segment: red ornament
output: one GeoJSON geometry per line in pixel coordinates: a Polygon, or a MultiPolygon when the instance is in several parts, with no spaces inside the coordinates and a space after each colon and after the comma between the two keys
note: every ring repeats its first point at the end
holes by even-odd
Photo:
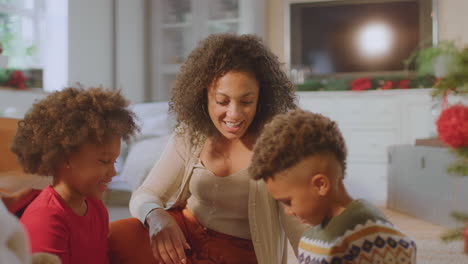
{"type": "Polygon", "coordinates": [[[383,90],[392,89],[393,87],[393,83],[390,81],[385,81],[382,87],[380,88],[383,90]]]}
{"type": "Polygon", "coordinates": [[[410,80],[406,79],[402,79],[404,80],[400,80],[398,83],[398,88],[403,89],[408,89],[409,87],[410,80]]]}
{"type": "Polygon", "coordinates": [[[354,80],[351,84],[352,88],[350,89],[353,91],[360,91],[367,90],[371,88],[371,79],[369,78],[361,78],[354,80]]]}
{"type": "Polygon", "coordinates": [[[27,88],[25,83],[27,80],[27,79],[20,70],[16,70],[11,73],[10,78],[7,83],[7,85],[18,88],[19,89],[23,89],[23,90],[27,88]]]}
{"type": "Polygon", "coordinates": [[[457,104],[452,106],[451,106],[442,111],[436,123],[438,131],[439,138],[445,143],[450,146],[454,148],[463,147],[468,147],[468,107],[462,104],[457,104]]]}

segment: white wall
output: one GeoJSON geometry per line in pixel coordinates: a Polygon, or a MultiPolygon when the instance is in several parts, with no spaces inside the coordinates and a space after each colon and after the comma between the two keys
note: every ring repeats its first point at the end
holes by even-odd
{"type": "Polygon", "coordinates": [[[86,86],[95,86],[102,85],[106,87],[112,87],[113,83],[113,67],[114,63],[113,56],[113,0],[80,0],[78,1],[69,1],[69,23],[68,27],[69,37],[69,74],[69,84],[74,84],[79,82],[86,86]]]}
{"type": "Polygon", "coordinates": [[[467,28],[468,24],[468,0],[438,0],[438,4],[439,36],[439,40],[454,40],[462,42],[460,43],[468,44],[468,32],[467,28]]]}
{"type": "Polygon", "coordinates": [[[286,0],[267,0],[266,3],[266,13],[265,11],[267,25],[266,26],[265,41],[271,50],[278,56],[280,61],[284,62],[284,3],[282,3],[286,0]]]}
{"type": "Polygon", "coordinates": [[[68,5],[68,1],[58,0],[46,0],[45,29],[45,33],[41,41],[41,48],[43,67],[43,86],[45,91],[52,91],[59,90],[68,85],[68,5]]]}
{"type": "Polygon", "coordinates": [[[105,88],[121,89],[124,95],[133,103],[144,102],[147,84],[147,77],[145,37],[145,0],[81,0],[77,1],[69,1],[69,84],[79,82],[86,86],[97,86],[102,84],[105,88]]]}
{"type": "Polygon", "coordinates": [[[116,40],[116,83],[115,85],[117,89],[122,89],[123,94],[132,102],[141,102],[145,101],[149,79],[149,68],[147,65],[149,57],[145,39],[147,35],[145,31],[145,1],[141,0],[134,0],[130,1],[126,0],[117,0],[116,11],[116,40]]]}

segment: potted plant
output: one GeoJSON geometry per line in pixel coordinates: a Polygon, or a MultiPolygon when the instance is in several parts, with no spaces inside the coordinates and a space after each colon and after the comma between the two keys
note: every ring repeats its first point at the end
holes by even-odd
{"type": "MultiPolygon", "coordinates": [[[[468,46],[464,47],[457,46],[455,42],[445,41],[436,46],[417,51],[411,55],[409,59],[405,62],[407,66],[411,63],[415,62],[417,71],[421,74],[434,73],[438,78],[433,91],[432,95],[434,99],[442,99],[442,109],[436,123],[437,126],[438,138],[447,145],[456,156],[456,161],[447,168],[447,173],[461,177],[468,176],[468,107],[461,102],[452,105],[448,105],[447,96],[451,94],[462,96],[468,95],[468,46]]],[[[468,253],[468,213],[462,212],[453,212],[452,217],[458,222],[462,224],[462,227],[450,230],[441,237],[443,241],[447,242],[460,239],[465,239],[465,252],[468,253]]]]}

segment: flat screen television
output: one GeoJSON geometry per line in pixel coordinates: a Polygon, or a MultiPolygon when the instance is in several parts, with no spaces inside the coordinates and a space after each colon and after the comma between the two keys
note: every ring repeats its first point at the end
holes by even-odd
{"type": "Polygon", "coordinates": [[[328,0],[320,1],[298,1],[298,3],[291,2],[289,7],[290,27],[290,67],[306,67],[312,76],[375,74],[383,74],[402,73],[405,69],[404,60],[408,58],[413,51],[423,46],[435,44],[435,15],[434,0],[328,0]]]}

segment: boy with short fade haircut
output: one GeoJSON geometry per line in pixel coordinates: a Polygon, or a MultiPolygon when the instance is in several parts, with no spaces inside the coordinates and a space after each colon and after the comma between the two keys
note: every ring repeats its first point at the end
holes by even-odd
{"type": "Polygon", "coordinates": [[[273,197],[284,204],[286,213],[293,215],[311,226],[302,236],[299,246],[299,263],[383,263],[416,263],[416,244],[399,230],[374,206],[365,200],[359,199],[354,200],[347,192],[343,182],[345,173],[347,152],[345,142],[336,124],[327,117],[298,109],[286,114],[278,115],[266,126],[254,146],[252,162],[248,170],[255,180],[265,179],[267,188],[273,197]]]}

